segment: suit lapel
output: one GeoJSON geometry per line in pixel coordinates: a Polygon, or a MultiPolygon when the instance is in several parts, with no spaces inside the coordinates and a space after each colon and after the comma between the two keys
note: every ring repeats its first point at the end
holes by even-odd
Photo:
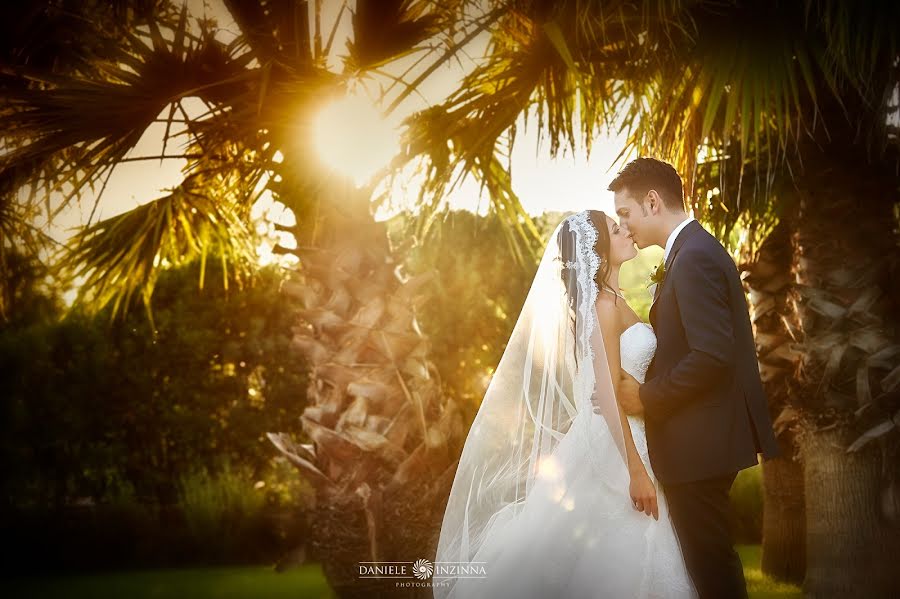
{"type": "Polygon", "coordinates": [[[663,288],[668,278],[668,273],[675,256],[687,239],[698,230],[703,229],[698,221],[694,220],[687,224],[679,233],[675,239],[664,267],[666,275],[661,283],[658,283],[649,312],[651,323],[652,325],[652,314],[658,298],[661,296],[663,288]]]}

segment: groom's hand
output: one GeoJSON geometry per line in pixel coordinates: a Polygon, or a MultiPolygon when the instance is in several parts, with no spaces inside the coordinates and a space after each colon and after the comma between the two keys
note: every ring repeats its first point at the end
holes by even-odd
{"type": "Polygon", "coordinates": [[[626,415],[639,416],[643,414],[644,410],[639,394],[639,384],[637,380],[626,371],[622,370],[618,387],[618,400],[622,408],[626,415]]]}

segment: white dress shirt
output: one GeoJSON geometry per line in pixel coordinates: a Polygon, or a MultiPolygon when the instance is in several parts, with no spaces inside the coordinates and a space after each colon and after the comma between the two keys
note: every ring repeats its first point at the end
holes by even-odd
{"type": "Polygon", "coordinates": [[[696,219],[689,217],[676,226],[676,227],[670,234],[665,245],[664,258],[663,263],[666,264],[670,252],[678,235],[685,226],[696,219]]]}

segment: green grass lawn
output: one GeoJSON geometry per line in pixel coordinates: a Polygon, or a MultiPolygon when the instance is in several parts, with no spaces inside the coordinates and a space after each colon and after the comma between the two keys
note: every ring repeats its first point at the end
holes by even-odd
{"type": "Polygon", "coordinates": [[[225,567],[127,571],[102,574],[89,574],[9,581],[4,586],[12,590],[1,594],[8,597],[87,599],[148,599],[153,598],[208,599],[329,599],[333,597],[318,565],[310,565],[278,574],[265,566],[225,567]]]}
{"type": "MultiPolygon", "coordinates": [[[[104,574],[79,575],[6,581],[4,596],[13,597],[76,599],[118,599],[125,597],[132,599],[167,598],[202,599],[277,599],[325,599],[333,597],[317,565],[310,565],[279,574],[263,566],[126,571],[104,574]]],[[[760,547],[756,545],[738,546],[738,551],[744,564],[750,599],[782,599],[803,597],[798,587],[773,582],[764,577],[760,570],[760,547]]]]}
{"type": "Polygon", "coordinates": [[[736,548],[742,561],[750,599],[773,599],[802,598],[802,592],[798,586],[775,582],[764,575],[760,569],[761,549],[760,545],[738,545],[736,548]]]}

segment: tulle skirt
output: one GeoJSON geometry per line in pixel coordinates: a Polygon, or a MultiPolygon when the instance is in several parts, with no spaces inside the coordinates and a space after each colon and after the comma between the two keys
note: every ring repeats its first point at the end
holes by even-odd
{"type": "Polygon", "coordinates": [[[663,492],[650,467],[643,420],[628,416],[635,444],[657,489],[659,520],[635,510],[631,504],[628,473],[604,419],[588,410],[579,413],[569,431],[560,441],[525,499],[496,516],[486,533],[485,539],[472,561],[482,562],[485,575],[453,579],[450,597],[463,599],[512,597],[566,599],[607,597],[612,598],[689,598],[698,597],[688,575],[663,492]]]}

